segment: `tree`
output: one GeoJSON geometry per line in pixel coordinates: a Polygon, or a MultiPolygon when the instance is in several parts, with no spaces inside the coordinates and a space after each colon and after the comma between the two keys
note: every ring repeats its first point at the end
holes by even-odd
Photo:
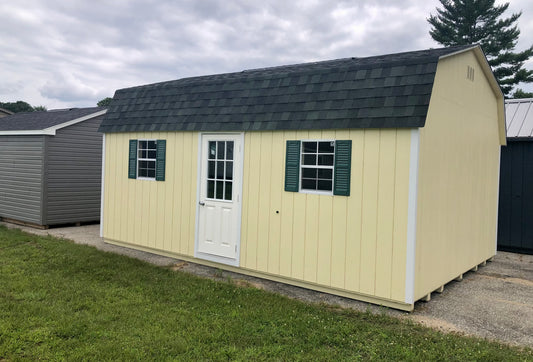
{"type": "Polygon", "coordinates": [[[35,110],[34,109],[31,105],[26,102],[22,101],[18,101],[16,102],[0,102],[0,108],[3,108],[10,111],[14,113],[25,112],[32,112],[35,110]]]}
{"type": "Polygon", "coordinates": [[[97,106],[102,107],[109,106],[110,102],[111,104],[112,98],[108,97],[105,98],[101,100],[97,103],[97,106]]]}
{"type": "Polygon", "coordinates": [[[45,106],[39,105],[41,106],[37,106],[33,107],[34,109],[34,111],[47,111],[47,108],[45,106]]]}
{"type": "Polygon", "coordinates": [[[520,32],[516,23],[522,13],[515,13],[507,18],[500,18],[509,7],[509,3],[495,6],[495,0],[439,0],[444,9],[436,9],[437,15],[431,14],[427,20],[432,27],[429,33],[434,40],[445,46],[480,44],[485,53],[504,95],[509,95],[514,86],[521,82],[533,82],[533,71],[524,69],[523,65],[533,54],[533,46],[521,52],[514,52],[520,32]]]}
{"type": "Polygon", "coordinates": [[[516,99],[519,98],[533,98],[533,92],[525,92],[521,89],[518,89],[513,93],[512,98],[516,99]]]}

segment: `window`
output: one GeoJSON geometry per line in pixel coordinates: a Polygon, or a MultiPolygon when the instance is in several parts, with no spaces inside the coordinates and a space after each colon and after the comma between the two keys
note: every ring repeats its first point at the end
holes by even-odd
{"type": "Polygon", "coordinates": [[[137,178],[148,179],[159,181],[165,181],[166,140],[129,140],[129,155],[128,178],[135,179],[137,178]]]}
{"type": "Polygon", "coordinates": [[[335,141],[302,141],[301,164],[301,180],[300,189],[303,190],[324,191],[331,192],[333,189],[333,175],[334,165],[335,145],[335,141]]]}
{"type": "Polygon", "coordinates": [[[209,141],[208,146],[208,161],[207,184],[207,198],[218,200],[232,200],[233,182],[233,163],[234,141],[209,141]]]}
{"type": "Polygon", "coordinates": [[[137,177],[155,179],[156,167],[156,152],[157,154],[156,140],[138,140],[138,153],[137,160],[138,164],[137,169],[137,177]]]}
{"type": "Polygon", "coordinates": [[[302,141],[296,140],[288,140],[286,147],[285,186],[285,191],[296,192],[302,191],[307,192],[315,192],[324,194],[350,196],[351,150],[351,140],[306,140],[302,141]]]}

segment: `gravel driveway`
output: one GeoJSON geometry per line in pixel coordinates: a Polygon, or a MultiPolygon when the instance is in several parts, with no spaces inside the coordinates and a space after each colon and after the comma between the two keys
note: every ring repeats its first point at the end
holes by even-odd
{"type": "Polygon", "coordinates": [[[413,312],[409,313],[388,309],[340,297],[239,274],[219,271],[213,268],[153,254],[103,243],[99,235],[99,225],[91,225],[40,230],[6,223],[0,223],[9,227],[19,228],[28,232],[41,235],[51,235],[72,240],[77,243],[92,245],[99,249],[117,253],[144,260],[157,265],[168,266],[190,273],[211,278],[230,278],[236,282],[283,294],[293,298],[316,303],[326,303],[343,307],[388,314],[407,319],[444,331],[453,331],[533,348],[533,255],[528,255],[500,252],[484,267],[480,267],[478,271],[466,273],[462,282],[450,282],[441,294],[433,293],[431,302],[418,302],[413,312]]]}

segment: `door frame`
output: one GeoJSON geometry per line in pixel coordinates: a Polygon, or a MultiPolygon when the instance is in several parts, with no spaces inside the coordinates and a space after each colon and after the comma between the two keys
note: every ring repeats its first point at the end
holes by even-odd
{"type": "Polygon", "coordinates": [[[240,267],[241,232],[242,226],[242,194],[243,186],[244,164],[244,132],[209,132],[205,133],[199,132],[198,136],[197,165],[197,183],[196,206],[195,229],[195,234],[194,257],[201,259],[228,265],[240,267]],[[202,149],[203,141],[203,137],[216,136],[225,136],[223,135],[235,136],[239,139],[240,147],[238,151],[240,158],[240,167],[238,173],[234,173],[234,178],[240,177],[240,181],[238,187],[234,189],[237,193],[236,198],[237,200],[235,205],[238,221],[238,228],[236,244],[236,255],[235,259],[199,252],[199,231],[200,201],[200,193],[202,185],[202,158],[206,151],[202,149]]]}

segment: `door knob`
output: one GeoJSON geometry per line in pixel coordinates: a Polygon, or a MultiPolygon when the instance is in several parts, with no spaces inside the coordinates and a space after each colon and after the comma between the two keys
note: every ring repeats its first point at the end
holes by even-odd
{"type": "Polygon", "coordinates": [[[199,202],[200,207],[201,206],[205,206],[205,203],[203,202],[199,202]]]}

